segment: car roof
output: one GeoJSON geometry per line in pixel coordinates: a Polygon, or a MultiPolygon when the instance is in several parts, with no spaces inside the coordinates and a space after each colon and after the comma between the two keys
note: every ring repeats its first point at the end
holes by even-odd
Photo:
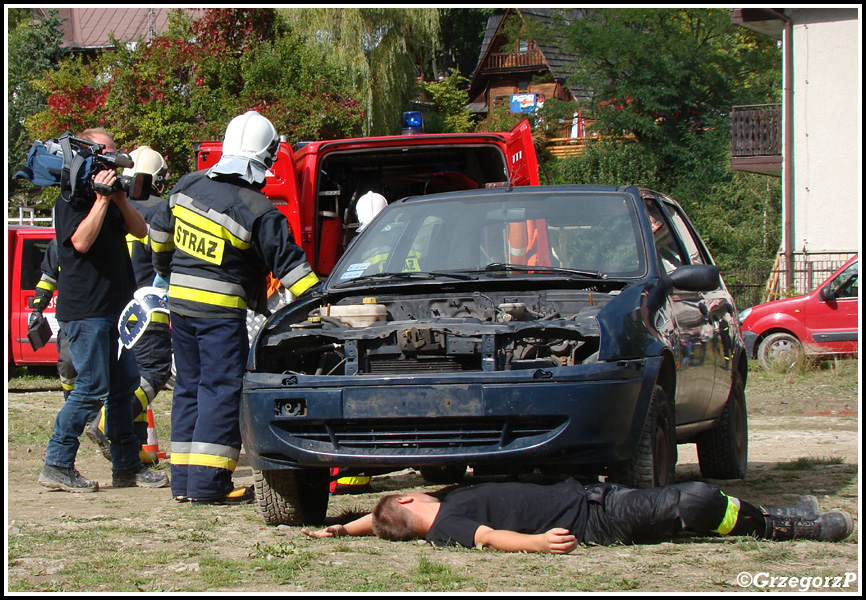
{"type": "Polygon", "coordinates": [[[433,202],[441,200],[493,196],[507,194],[519,195],[541,193],[545,194],[558,193],[626,192],[635,194],[647,192],[654,193],[650,190],[629,186],[576,185],[543,185],[539,186],[526,186],[500,187],[414,196],[406,197],[390,204],[402,203],[433,202]]]}

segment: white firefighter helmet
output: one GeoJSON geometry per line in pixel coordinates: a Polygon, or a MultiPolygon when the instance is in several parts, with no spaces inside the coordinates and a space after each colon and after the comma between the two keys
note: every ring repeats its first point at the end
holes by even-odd
{"type": "Polygon", "coordinates": [[[228,156],[244,158],[257,162],[268,168],[272,166],[279,144],[279,137],[275,128],[269,120],[255,111],[249,111],[232,120],[227,127],[224,138],[222,150],[223,156],[228,156]]]}
{"type": "Polygon", "coordinates": [[[369,191],[358,199],[356,206],[356,211],[360,225],[358,231],[363,230],[373,219],[388,203],[385,197],[375,192],[369,191]]]}
{"type": "Polygon", "coordinates": [[[166,163],[162,155],[150,147],[146,145],[138,147],[129,154],[132,159],[134,164],[130,171],[134,175],[139,173],[150,174],[154,185],[157,186],[163,182],[167,169],[166,163]]]}

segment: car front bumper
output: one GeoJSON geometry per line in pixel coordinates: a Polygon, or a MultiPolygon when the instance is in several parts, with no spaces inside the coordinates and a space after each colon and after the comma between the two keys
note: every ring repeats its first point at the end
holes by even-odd
{"type": "Polygon", "coordinates": [[[340,466],[397,468],[463,463],[472,464],[605,466],[627,460],[639,441],[662,358],[648,358],[547,369],[385,377],[351,376],[333,377],[247,373],[241,407],[241,429],[246,454],[253,468],[260,470],[340,466]]]}

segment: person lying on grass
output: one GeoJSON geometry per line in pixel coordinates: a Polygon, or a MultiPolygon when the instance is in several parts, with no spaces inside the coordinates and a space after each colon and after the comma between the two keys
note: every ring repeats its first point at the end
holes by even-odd
{"type": "Polygon", "coordinates": [[[544,552],[558,554],[570,553],[579,545],[597,545],[647,543],[669,540],[682,531],[705,535],[749,536],[774,540],[809,539],[840,542],[853,532],[853,520],[847,512],[839,510],[821,514],[815,496],[803,496],[796,505],[783,508],[765,509],[726,495],[717,488],[700,481],[639,490],[606,483],[584,486],[571,478],[552,485],[512,482],[482,484],[454,489],[442,497],[424,493],[392,494],[382,497],[372,512],[347,523],[318,530],[302,529],[311,538],[374,535],[386,540],[403,541],[421,538],[436,546],[458,545],[470,548],[490,548],[508,552],[544,552]]]}

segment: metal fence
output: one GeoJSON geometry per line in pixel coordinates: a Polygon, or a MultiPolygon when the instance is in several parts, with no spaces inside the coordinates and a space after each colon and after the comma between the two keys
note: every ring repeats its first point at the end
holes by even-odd
{"type": "Polygon", "coordinates": [[[812,291],[851,257],[855,253],[832,253],[810,254],[802,253],[794,253],[794,285],[789,289],[785,289],[785,258],[782,254],[772,270],[730,270],[721,272],[727,288],[734,298],[738,311],[761,303],[785,297],[806,294],[812,291]]]}

